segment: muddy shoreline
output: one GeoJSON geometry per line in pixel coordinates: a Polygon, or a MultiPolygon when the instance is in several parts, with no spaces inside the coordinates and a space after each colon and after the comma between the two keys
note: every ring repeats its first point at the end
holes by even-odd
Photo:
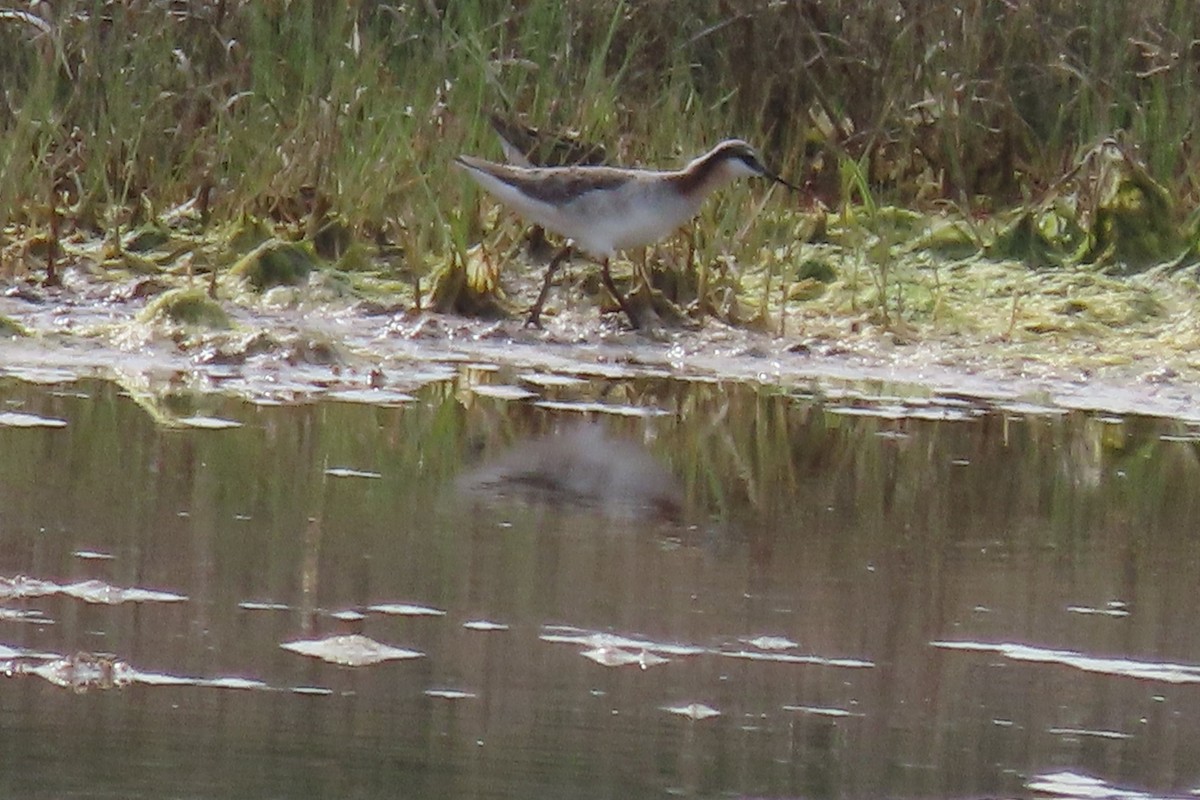
{"type": "Polygon", "coordinates": [[[910,329],[901,334],[861,319],[788,318],[784,336],[734,328],[711,319],[690,328],[660,327],[644,333],[626,330],[614,314],[601,314],[587,302],[546,319],[546,330],[527,330],[518,319],[487,321],[386,307],[352,298],[313,302],[303,288],[254,303],[224,303],[233,324],[228,330],[200,330],[137,320],[149,300],[136,293],[136,281],[101,281],[78,273],[57,290],[14,281],[0,297],[0,315],[20,325],[28,335],[0,336],[0,375],[53,383],[90,376],[128,383],[149,394],[180,392],[235,394],[255,402],[307,402],[330,396],[385,404],[395,395],[450,376],[466,363],[492,368],[602,377],[660,376],[688,380],[757,382],[797,393],[883,399],[900,398],[918,405],[923,397],[941,396],[1046,409],[1074,409],[1159,416],[1200,423],[1200,370],[1186,350],[1163,352],[1160,348],[1055,336],[1013,342],[1002,336],[968,336],[910,329]]]}

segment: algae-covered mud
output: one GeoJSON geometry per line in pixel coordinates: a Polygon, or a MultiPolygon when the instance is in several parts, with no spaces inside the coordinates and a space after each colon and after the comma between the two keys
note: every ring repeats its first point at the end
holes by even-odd
{"type": "MultiPolygon", "coordinates": [[[[617,264],[618,280],[643,307],[651,325],[642,333],[628,330],[600,289],[595,265],[577,260],[551,291],[544,331],[526,328],[520,312],[536,295],[543,265],[520,248],[484,255],[497,302],[485,317],[427,310],[437,287],[394,279],[387,264],[377,260],[350,265],[321,258],[312,247],[234,230],[225,238],[179,230],[143,247],[138,257],[149,266],[137,269],[101,258],[102,244],[67,244],[71,266],[61,269],[61,286],[47,287],[32,272],[8,279],[0,303],[0,369],[14,374],[51,368],[75,375],[116,377],[152,397],[183,390],[237,394],[251,399],[298,400],[346,391],[408,391],[433,364],[475,359],[497,364],[543,366],[586,373],[615,369],[794,385],[825,379],[874,379],[983,397],[1019,397],[1077,407],[1194,418],[1200,411],[1200,329],[1194,268],[1170,264],[1126,277],[1086,264],[1039,270],[1020,260],[982,253],[965,240],[966,222],[889,212],[888,233],[874,233],[858,219],[824,219],[821,241],[792,240],[785,252],[763,251],[761,265],[739,265],[737,274],[676,264],[682,243],[650,250],[646,260],[617,264]],[[224,271],[196,266],[223,257],[234,265],[224,271]],[[705,282],[703,303],[686,287],[705,282]],[[666,269],[686,280],[666,283],[666,269]]],[[[813,216],[771,214],[756,223],[804,227],[813,216]]],[[[998,241],[1011,229],[996,223],[998,241]]]]}

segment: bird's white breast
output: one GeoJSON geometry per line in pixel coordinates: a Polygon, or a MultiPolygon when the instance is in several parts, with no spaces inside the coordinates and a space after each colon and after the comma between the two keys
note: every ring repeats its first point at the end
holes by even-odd
{"type": "Polygon", "coordinates": [[[680,195],[671,186],[662,184],[650,185],[635,181],[612,190],[589,192],[561,207],[547,210],[555,218],[542,223],[549,229],[573,239],[582,250],[598,257],[608,257],[619,251],[650,245],[664,239],[698,212],[701,200],[680,195]]]}

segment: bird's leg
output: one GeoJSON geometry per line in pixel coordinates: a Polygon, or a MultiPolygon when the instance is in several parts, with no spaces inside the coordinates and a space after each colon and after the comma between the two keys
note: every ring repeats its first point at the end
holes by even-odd
{"type": "Polygon", "coordinates": [[[541,328],[540,315],[549,292],[553,276],[564,261],[571,255],[572,248],[569,242],[557,252],[548,265],[542,287],[536,300],[529,312],[525,326],[541,328]]]}
{"type": "Polygon", "coordinates": [[[601,275],[603,284],[616,301],[629,320],[631,325],[635,329],[641,328],[639,322],[633,313],[625,298],[618,290],[611,275],[609,261],[607,257],[602,261],[602,270],[601,275]]]}

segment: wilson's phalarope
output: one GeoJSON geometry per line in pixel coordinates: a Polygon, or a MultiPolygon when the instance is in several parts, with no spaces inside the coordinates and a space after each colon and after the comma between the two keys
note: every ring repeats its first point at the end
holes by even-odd
{"type": "Polygon", "coordinates": [[[485,191],[526,219],[568,239],[568,244],[552,259],[538,297],[529,315],[528,324],[540,325],[540,315],[553,274],[575,247],[601,262],[601,279],[635,329],[640,324],[613,281],[608,262],[619,251],[657,243],[697,215],[708,194],[742,176],[762,176],[799,192],[800,188],[766,169],[755,150],[743,140],[732,139],[724,141],[680,170],[668,171],[591,166],[532,168],[498,164],[470,156],[459,156],[456,161],[485,191]]]}

